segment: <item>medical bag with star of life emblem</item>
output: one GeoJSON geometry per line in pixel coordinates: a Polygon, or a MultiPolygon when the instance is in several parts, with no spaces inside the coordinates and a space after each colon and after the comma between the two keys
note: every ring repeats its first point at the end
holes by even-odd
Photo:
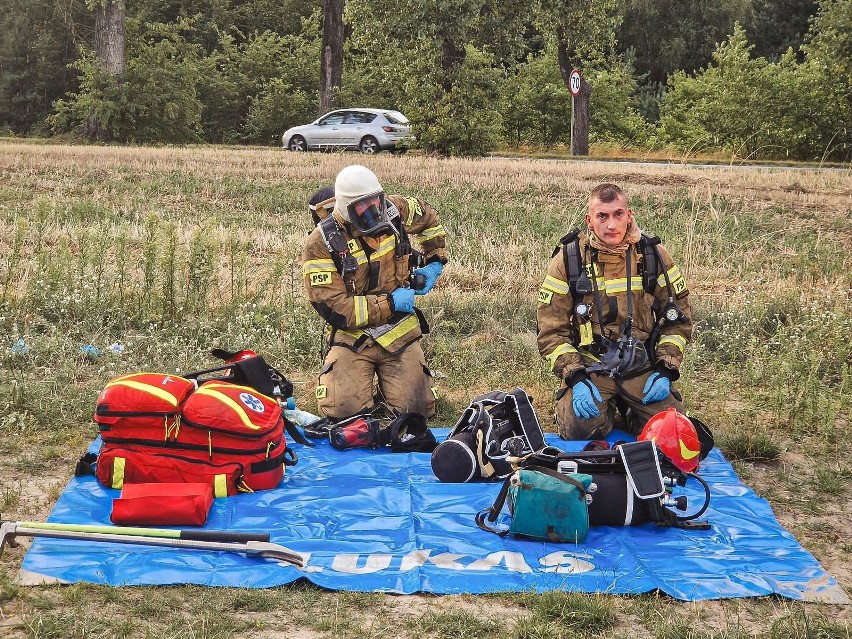
{"type": "Polygon", "coordinates": [[[298,458],[287,444],[281,406],[277,399],[262,393],[252,386],[214,379],[205,381],[160,373],[137,373],[116,378],[110,381],[99,396],[94,416],[102,442],[96,461],[94,473],[105,487],[120,489],[125,484],[172,482],[206,483],[212,485],[214,497],[274,488],[282,481],[286,466],[295,464],[298,458]]]}

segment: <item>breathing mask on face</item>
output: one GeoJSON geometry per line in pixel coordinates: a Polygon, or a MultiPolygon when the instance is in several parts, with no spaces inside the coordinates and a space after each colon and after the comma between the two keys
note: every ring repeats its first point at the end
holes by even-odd
{"type": "Polygon", "coordinates": [[[374,236],[393,231],[388,218],[386,197],[384,191],[365,195],[349,202],[346,207],[346,216],[353,228],[367,236],[374,236]]]}

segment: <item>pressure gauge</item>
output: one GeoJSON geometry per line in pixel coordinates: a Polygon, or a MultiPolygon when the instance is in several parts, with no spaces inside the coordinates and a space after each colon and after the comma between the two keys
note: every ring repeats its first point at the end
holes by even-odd
{"type": "Polygon", "coordinates": [[[682,314],[676,306],[672,305],[665,308],[665,317],[667,321],[672,322],[676,322],[680,320],[682,314]]]}

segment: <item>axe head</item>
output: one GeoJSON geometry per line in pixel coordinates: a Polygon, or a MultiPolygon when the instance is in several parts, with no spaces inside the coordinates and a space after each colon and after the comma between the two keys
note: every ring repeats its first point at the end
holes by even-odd
{"type": "Polygon", "coordinates": [[[15,537],[17,525],[16,522],[7,521],[0,523],[0,556],[7,543],[12,548],[19,547],[15,537]]]}

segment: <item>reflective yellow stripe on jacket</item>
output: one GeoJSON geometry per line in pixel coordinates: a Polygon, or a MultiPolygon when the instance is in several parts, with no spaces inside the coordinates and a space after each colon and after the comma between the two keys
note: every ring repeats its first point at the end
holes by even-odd
{"type": "Polygon", "coordinates": [[[570,289],[568,283],[557,278],[547,275],[542,285],[542,288],[551,292],[564,295],[568,294],[570,289]]]}
{"type": "Polygon", "coordinates": [[[685,338],[679,335],[662,335],[657,345],[657,346],[661,346],[665,344],[673,344],[682,354],[684,351],[687,343],[685,338]]]}
{"type": "Polygon", "coordinates": [[[569,343],[563,343],[546,356],[552,372],[555,368],[556,362],[561,355],[568,353],[578,353],[577,349],[569,343]]]}
{"type": "Polygon", "coordinates": [[[332,259],[318,259],[316,260],[310,260],[304,263],[303,268],[303,274],[308,275],[313,273],[322,272],[336,271],[336,267],[332,259]]]}
{"type": "MultiPolygon", "coordinates": [[[[619,279],[606,280],[604,284],[605,291],[607,295],[614,295],[619,293],[623,293],[627,291],[627,278],[617,278],[619,279]]],[[[631,277],[631,290],[635,291],[639,291],[643,290],[643,283],[641,277],[631,277]]]]}
{"type": "Polygon", "coordinates": [[[367,326],[369,322],[367,298],[364,296],[353,296],[355,327],[362,327],[367,326]]]}
{"type": "Polygon", "coordinates": [[[425,229],[420,233],[418,235],[423,241],[427,241],[442,236],[446,236],[446,231],[443,226],[439,224],[439,225],[425,229]]]}

